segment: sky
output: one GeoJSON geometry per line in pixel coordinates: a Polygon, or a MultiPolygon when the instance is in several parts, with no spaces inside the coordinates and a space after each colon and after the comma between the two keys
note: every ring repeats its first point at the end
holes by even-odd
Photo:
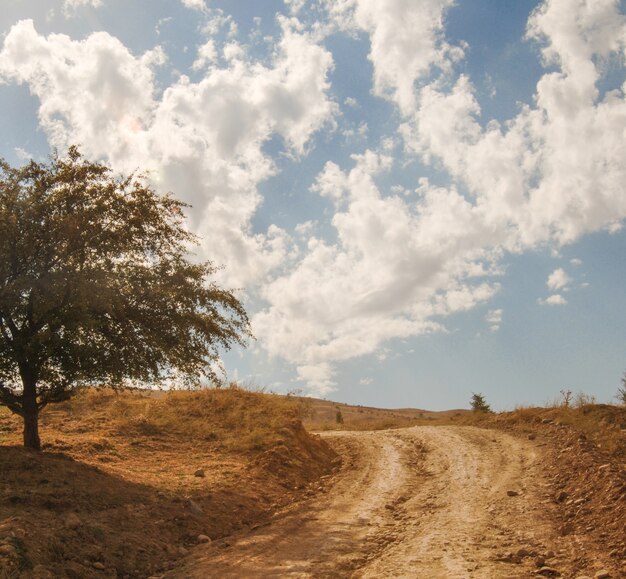
{"type": "Polygon", "coordinates": [[[145,172],[154,188],[190,203],[188,226],[202,238],[195,257],[223,265],[215,281],[238,291],[250,314],[255,342],[224,354],[225,379],[281,393],[301,392],[338,401],[383,407],[465,408],[474,392],[482,392],[495,410],[553,402],[562,390],[587,393],[601,402],[613,402],[626,365],[626,68],[626,2],[610,0],[76,0],[3,0],[0,28],[0,156],[15,166],[77,143],[86,157],[108,163],[116,173],[145,172]]]}

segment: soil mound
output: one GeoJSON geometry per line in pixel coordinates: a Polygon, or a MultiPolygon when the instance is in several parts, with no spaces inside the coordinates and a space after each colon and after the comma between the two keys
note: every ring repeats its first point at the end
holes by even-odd
{"type": "Polygon", "coordinates": [[[171,568],[197,545],[267,521],[277,509],[299,498],[299,491],[332,469],[336,456],[324,441],[307,433],[299,422],[300,408],[293,400],[231,388],[227,389],[173,393],[87,391],[72,400],[43,412],[41,429],[44,451],[38,454],[20,447],[21,423],[2,409],[0,412],[0,578],[9,577],[146,577],[171,568]]]}

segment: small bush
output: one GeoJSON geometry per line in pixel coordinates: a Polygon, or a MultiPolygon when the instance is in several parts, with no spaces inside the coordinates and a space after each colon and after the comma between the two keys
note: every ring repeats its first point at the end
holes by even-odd
{"type": "Polygon", "coordinates": [[[471,407],[474,412],[492,412],[490,405],[486,401],[484,395],[481,393],[473,393],[471,400],[471,407]]]}

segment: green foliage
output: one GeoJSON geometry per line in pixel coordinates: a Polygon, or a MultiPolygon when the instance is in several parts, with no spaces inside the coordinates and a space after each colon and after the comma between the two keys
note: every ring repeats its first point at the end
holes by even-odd
{"type": "Polygon", "coordinates": [[[189,247],[198,242],[184,227],[183,204],[169,196],[160,196],[138,175],[116,178],[105,165],[86,161],[74,146],[64,159],[55,154],[47,164],[33,162],[16,169],[0,160],[0,402],[28,420],[48,403],[65,400],[81,386],[107,384],[117,387],[129,383],[159,383],[176,378],[189,385],[205,378],[217,380],[213,366],[219,362],[219,349],[245,343],[250,334],[247,314],[234,294],[207,281],[217,269],[209,262],[195,263],[186,258],[189,247]]]}
{"type": "Polygon", "coordinates": [[[337,410],[336,415],[336,423],[339,424],[343,424],[344,422],[343,416],[341,412],[342,411],[337,410]]]}
{"type": "Polygon", "coordinates": [[[480,393],[473,393],[471,400],[471,407],[473,411],[478,412],[492,412],[490,405],[486,401],[484,395],[480,393]]]}

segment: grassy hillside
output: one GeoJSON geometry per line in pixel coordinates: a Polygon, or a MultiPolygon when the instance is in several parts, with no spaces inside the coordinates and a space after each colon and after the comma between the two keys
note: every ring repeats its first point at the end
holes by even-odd
{"type": "Polygon", "coordinates": [[[370,407],[351,405],[324,400],[309,398],[297,398],[300,404],[304,424],[308,430],[314,431],[337,430],[375,430],[423,425],[446,424],[455,424],[468,414],[469,410],[452,410],[439,412],[408,408],[398,409],[382,409],[370,407]]]}
{"type": "Polygon", "coordinates": [[[42,454],[21,449],[21,423],[2,408],[0,414],[0,578],[17,577],[26,570],[38,577],[147,576],[169,567],[199,542],[222,537],[246,526],[258,524],[283,505],[294,499],[296,489],[305,488],[331,469],[336,456],[325,443],[305,431],[300,421],[300,404],[287,398],[234,389],[163,393],[87,391],[68,402],[48,408],[41,418],[42,454]]]}

